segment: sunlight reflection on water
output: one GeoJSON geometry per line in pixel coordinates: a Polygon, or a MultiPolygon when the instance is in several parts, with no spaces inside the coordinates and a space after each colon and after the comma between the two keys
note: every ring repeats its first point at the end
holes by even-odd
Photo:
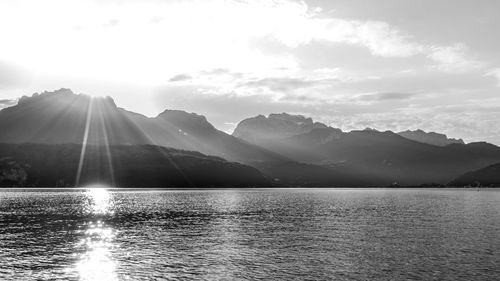
{"type": "Polygon", "coordinates": [[[111,196],[109,191],[105,188],[99,187],[91,187],[86,190],[85,194],[87,198],[88,202],[88,209],[92,214],[97,215],[113,215],[113,204],[111,200],[111,196]]]}
{"type": "Polygon", "coordinates": [[[500,280],[500,219],[500,190],[404,189],[269,189],[247,190],[128,190],[96,189],[33,190],[29,189],[0,191],[0,281],[41,280],[320,280],[500,280]]]}
{"type": "MultiPolygon", "coordinates": [[[[81,280],[118,280],[116,273],[116,261],[113,259],[111,251],[115,246],[113,242],[116,232],[115,230],[107,225],[100,219],[95,222],[89,222],[84,232],[84,236],[79,242],[79,247],[83,247],[85,250],[81,255],[75,267],[81,280]]],[[[86,190],[85,194],[87,198],[88,205],[88,209],[92,215],[113,215],[112,209],[113,205],[111,198],[110,192],[104,188],[98,187],[93,187],[86,190]]]]}

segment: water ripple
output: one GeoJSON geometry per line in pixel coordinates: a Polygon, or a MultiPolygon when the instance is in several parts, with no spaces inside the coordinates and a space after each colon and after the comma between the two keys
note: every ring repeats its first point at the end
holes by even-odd
{"type": "Polygon", "coordinates": [[[500,276],[500,221],[500,191],[494,190],[481,192],[452,190],[333,190],[145,191],[91,189],[87,190],[0,190],[0,280],[305,280],[498,280],[500,276]]]}

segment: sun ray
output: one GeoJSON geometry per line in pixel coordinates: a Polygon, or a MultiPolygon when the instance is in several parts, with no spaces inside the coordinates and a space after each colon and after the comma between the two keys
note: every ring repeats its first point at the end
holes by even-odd
{"type": "Polygon", "coordinates": [[[92,97],[89,101],[89,105],[88,105],[86,121],[85,126],[85,130],[83,138],[81,153],[80,155],[78,167],[77,174],[75,182],[75,187],[79,186],[80,182],[81,173],[82,171],[84,158],[89,134],[90,124],[92,113],[93,102],[94,102],[93,98],[92,97]]]}
{"type": "MultiPolygon", "coordinates": [[[[77,95],[58,100],[50,104],[45,103],[45,107],[44,110],[54,114],[42,114],[36,120],[37,128],[28,132],[27,138],[32,142],[46,142],[50,143],[57,142],[58,133],[58,129],[68,121],[67,117],[71,115],[78,115],[80,118],[80,110],[78,101],[81,97],[77,95]]],[[[85,113],[81,114],[82,118],[77,124],[73,124],[73,129],[72,134],[67,137],[71,138],[71,142],[76,141],[80,136],[80,122],[85,119],[85,113]]],[[[26,109],[28,111],[36,110],[40,103],[28,103],[23,105],[26,109]]],[[[22,116],[17,117],[22,119],[22,116]]],[[[81,128],[83,132],[83,127],[81,127],[81,128]]]]}
{"type": "Polygon", "coordinates": [[[139,124],[137,124],[135,120],[126,116],[126,117],[131,124],[146,138],[148,142],[154,145],[157,152],[161,154],[181,175],[190,186],[191,187],[196,187],[196,185],[189,179],[185,173],[175,162],[168,154],[168,153],[163,150],[161,145],[156,142],[155,139],[144,130],[143,130],[139,124]]]}
{"type": "MultiPolygon", "coordinates": [[[[98,104],[98,111],[99,119],[102,131],[104,143],[103,145],[105,150],[108,167],[111,180],[112,187],[115,187],[116,185],[114,170],[111,154],[110,146],[107,127],[104,119],[103,112],[103,108],[102,108],[105,104],[101,102],[101,103],[98,104]]],[[[107,110],[106,107],[105,110],[107,110]]]]}

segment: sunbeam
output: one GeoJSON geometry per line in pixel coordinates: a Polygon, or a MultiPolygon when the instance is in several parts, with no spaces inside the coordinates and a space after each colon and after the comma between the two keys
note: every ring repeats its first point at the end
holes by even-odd
{"type": "Polygon", "coordinates": [[[129,122],[134,125],[135,129],[136,129],[146,138],[148,142],[154,145],[158,153],[159,153],[177,170],[188,184],[192,187],[196,187],[192,180],[190,180],[188,176],[186,176],[185,172],[176,164],[174,160],[172,160],[170,156],[165,152],[155,140],[152,136],[149,135],[146,131],[142,129],[140,125],[136,123],[133,119],[128,118],[128,116],[126,117],[129,122]]]}
{"type": "Polygon", "coordinates": [[[98,109],[99,119],[102,130],[104,145],[109,172],[111,179],[111,183],[114,188],[116,185],[116,181],[115,179],[113,163],[111,153],[107,127],[103,114],[103,109],[104,103],[99,103],[98,105],[98,109]]]}
{"type": "Polygon", "coordinates": [[[91,117],[92,115],[93,99],[91,99],[88,106],[87,115],[85,126],[85,130],[82,145],[81,153],[80,155],[78,167],[77,174],[75,182],[75,187],[79,186],[80,182],[81,174],[87,145],[90,126],[91,117]]]}
{"type": "MultiPolygon", "coordinates": [[[[30,137],[31,139],[36,140],[45,137],[49,135],[47,141],[52,142],[57,142],[57,138],[59,135],[58,129],[65,126],[68,116],[77,114],[77,115],[82,118],[73,124],[70,138],[74,141],[79,141],[81,137],[81,134],[84,130],[83,123],[86,117],[86,110],[81,108],[81,100],[90,100],[89,97],[81,95],[76,95],[72,96],[69,96],[65,99],[56,100],[53,104],[48,104],[46,109],[56,113],[48,118],[43,118],[39,119],[40,125],[37,130],[33,130],[30,137]],[[50,134],[46,133],[50,131],[50,134]]],[[[66,90],[61,90],[59,91],[63,92],[66,90]]]]}

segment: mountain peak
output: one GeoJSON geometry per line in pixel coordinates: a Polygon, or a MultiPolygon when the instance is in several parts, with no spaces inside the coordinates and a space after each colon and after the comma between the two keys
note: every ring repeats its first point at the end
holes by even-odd
{"type": "Polygon", "coordinates": [[[95,97],[91,98],[95,101],[99,101],[97,102],[102,103],[112,107],[113,108],[117,108],[117,106],[113,98],[109,96],[105,96],[103,97],[95,97]]]}
{"type": "Polygon", "coordinates": [[[177,110],[167,109],[156,116],[159,117],[163,118],[178,117],[187,117],[191,119],[196,119],[204,122],[208,122],[205,116],[194,113],[190,113],[182,110],[177,110]]]}
{"type": "Polygon", "coordinates": [[[20,105],[32,102],[56,97],[61,96],[67,96],[65,97],[71,96],[75,96],[76,94],[71,90],[67,88],[61,88],[61,89],[53,91],[45,91],[41,93],[35,93],[31,95],[33,96],[23,96],[19,99],[18,104],[19,105],[20,105]]]}
{"type": "Polygon", "coordinates": [[[401,136],[405,138],[419,142],[433,145],[438,146],[446,146],[452,144],[465,144],[463,140],[461,139],[448,138],[445,134],[443,134],[432,132],[426,132],[420,129],[418,129],[413,131],[409,130],[404,131],[397,133],[401,136]]]}
{"type": "Polygon", "coordinates": [[[67,105],[69,103],[76,105],[78,104],[77,101],[83,102],[82,106],[86,107],[90,99],[95,104],[105,105],[108,108],[118,108],[113,98],[109,96],[95,97],[90,96],[85,94],[78,94],[74,93],[71,89],[66,88],[62,88],[57,90],[51,91],[44,91],[40,93],[35,93],[30,96],[22,96],[19,100],[17,105],[20,106],[37,103],[39,104],[43,104],[48,107],[55,106],[63,104],[67,105]]]}
{"type": "Polygon", "coordinates": [[[302,115],[292,115],[284,112],[282,113],[273,113],[269,114],[268,119],[274,119],[286,121],[299,122],[303,122],[312,123],[312,119],[311,118],[307,118],[302,115]]]}
{"type": "Polygon", "coordinates": [[[258,140],[286,138],[297,135],[308,133],[314,129],[321,129],[330,128],[326,125],[318,122],[313,122],[312,118],[305,117],[302,115],[294,115],[286,113],[272,113],[267,116],[260,115],[250,118],[245,119],[239,123],[233,133],[233,136],[240,138],[253,143],[258,142],[258,140]]]}
{"type": "Polygon", "coordinates": [[[171,124],[175,126],[180,127],[190,128],[199,127],[212,130],[216,130],[211,123],[207,120],[205,116],[194,113],[189,113],[185,111],[181,110],[174,110],[166,109],[155,118],[167,121],[171,124]]]}

